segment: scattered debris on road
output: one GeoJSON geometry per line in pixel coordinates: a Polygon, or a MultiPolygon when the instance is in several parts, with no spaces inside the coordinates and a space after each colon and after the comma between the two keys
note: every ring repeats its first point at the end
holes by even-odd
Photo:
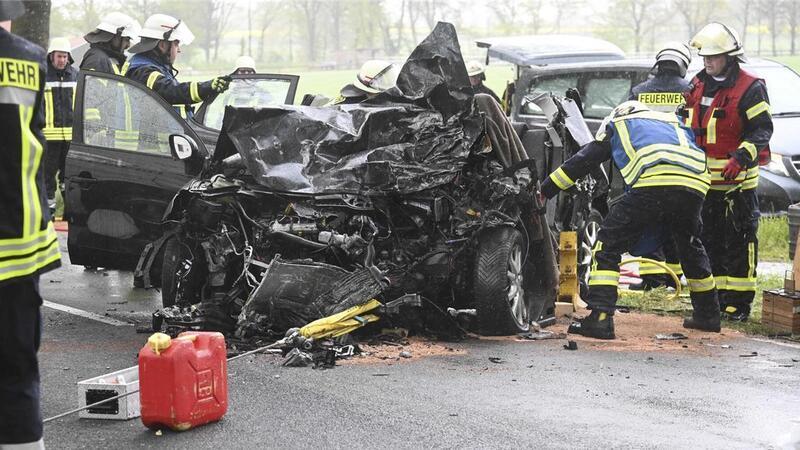
{"type": "Polygon", "coordinates": [[[688,337],[682,333],[676,332],[672,333],[666,334],[656,334],[655,337],[656,340],[683,340],[688,339],[688,337]]]}

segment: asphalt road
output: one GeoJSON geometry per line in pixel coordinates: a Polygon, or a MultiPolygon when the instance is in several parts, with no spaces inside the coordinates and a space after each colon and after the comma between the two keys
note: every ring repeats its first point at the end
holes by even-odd
{"type": "MultiPolygon", "coordinates": [[[[732,343],[736,351],[720,351],[710,357],[683,353],[590,350],[584,346],[575,351],[564,350],[560,341],[521,342],[489,340],[472,340],[452,345],[466,354],[342,366],[325,371],[281,367],[279,356],[255,355],[232,362],[229,367],[229,411],[222,421],[182,433],[164,432],[160,435],[143,427],[138,419],[127,421],[82,420],[73,415],[45,425],[45,442],[48,448],[161,447],[165,448],[346,447],[426,448],[431,447],[504,448],[527,446],[550,448],[755,448],[772,446],[800,417],[800,346],[740,338],[732,343]],[[757,351],[758,357],[743,358],[738,355],[757,351]],[[490,356],[503,358],[499,365],[489,361],[490,356]]],[[[42,278],[42,293],[47,301],[97,314],[91,318],[43,307],[45,326],[40,357],[45,418],[78,406],[76,382],[136,364],[136,354],[148,336],[121,322],[147,323],[158,301],[158,293],[132,289],[130,274],[122,272],[90,272],[69,265],[42,278]]]]}

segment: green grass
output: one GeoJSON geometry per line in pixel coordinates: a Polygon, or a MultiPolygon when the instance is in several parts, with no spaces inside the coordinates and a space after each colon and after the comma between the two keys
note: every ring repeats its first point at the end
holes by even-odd
{"type": "MultiPolygon", "coordinates": [[[[674,315],[687,316],[691,314],[691,303],[686,292],[675,300],[673,292],[667,291],[664,287],[647,292],[621,291],[618,304],[642,312],[653,313],[661,315],[674,315]]],[[[752,307],[750,319],[746,322],[724,322],[724,326],[735,329],[747,334],[769,336],[775,334],[772,330],[761,324],[763,291],[783,287],[783,278],[779,275],[758,275],[756,295],[752,307]]]]}
{"type": "Polygon", "coordinates": [[[785,262],[789,260],[788,235],[789,237],[788,224],[788,219],[785,215],[778,217],[765,217],[760,220],[758,232],[758,237],[759,245],[758,252],[760,261],[778,261],[785,262]]]}

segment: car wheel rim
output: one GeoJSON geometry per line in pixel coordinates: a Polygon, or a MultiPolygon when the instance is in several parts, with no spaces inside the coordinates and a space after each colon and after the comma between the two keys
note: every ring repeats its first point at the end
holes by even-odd
{"type": "Polygon", "coordinates": [[[599,223],[595,221],[588,221],[584,229],[584,235],[581,243],[583,252],[583,257],[579,264],[588,269],[583,271],[582,277],[582,281],[588,284],[589,274],[588,268],[591,263],[592,255],[592,249],[597,240],[600,227],[599,223]]]}
{"type": "Polygon", "coordinates": [[[528,311],[524,300],[523,277],[523,256],[521,247],[515,246],[512,251],[508,261],[508,266],[507,275],[509,288],[508,289],[507,298],[512,316],[519,327],[521,328],[526,326],[528,321],[528,311]]]}

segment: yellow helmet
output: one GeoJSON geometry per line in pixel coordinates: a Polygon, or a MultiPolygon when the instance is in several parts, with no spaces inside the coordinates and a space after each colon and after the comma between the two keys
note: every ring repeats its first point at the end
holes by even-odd
{"type": "Polygon", "coordinates": [[[50,42],[47,53],[49,54],[55,51],[63,52],[67,53],[71,53],[72,49],[70,43],[68,39],[64,37],[56,37],[58,38],[53,38],[50,42]]]}
{"type": "Polygon", "coordinates": [[[369,60],[362,65],[353,84],[357,88],[365,92],[373,94],[379,93],[385,91],[394,86],[400,71],[395,64],[382,60],[369,60]]]}
{"type": "Polygon", "coordinates": [[[719,22],[712,22],[703,27],[689,42],[689,45],[697,49],[700,56],[728,55],[735,56],[740,56],[744,54],[743,48],[737,32],[731,28],[719,22]]]}
{"type": "Polygon", "coordinates": [[[251,57],[246,55],[242,55],[236,59],[235,64],[234,71],[241,68],[249,68],[256,72],[256,67],[254,59],[251,57]]]}

